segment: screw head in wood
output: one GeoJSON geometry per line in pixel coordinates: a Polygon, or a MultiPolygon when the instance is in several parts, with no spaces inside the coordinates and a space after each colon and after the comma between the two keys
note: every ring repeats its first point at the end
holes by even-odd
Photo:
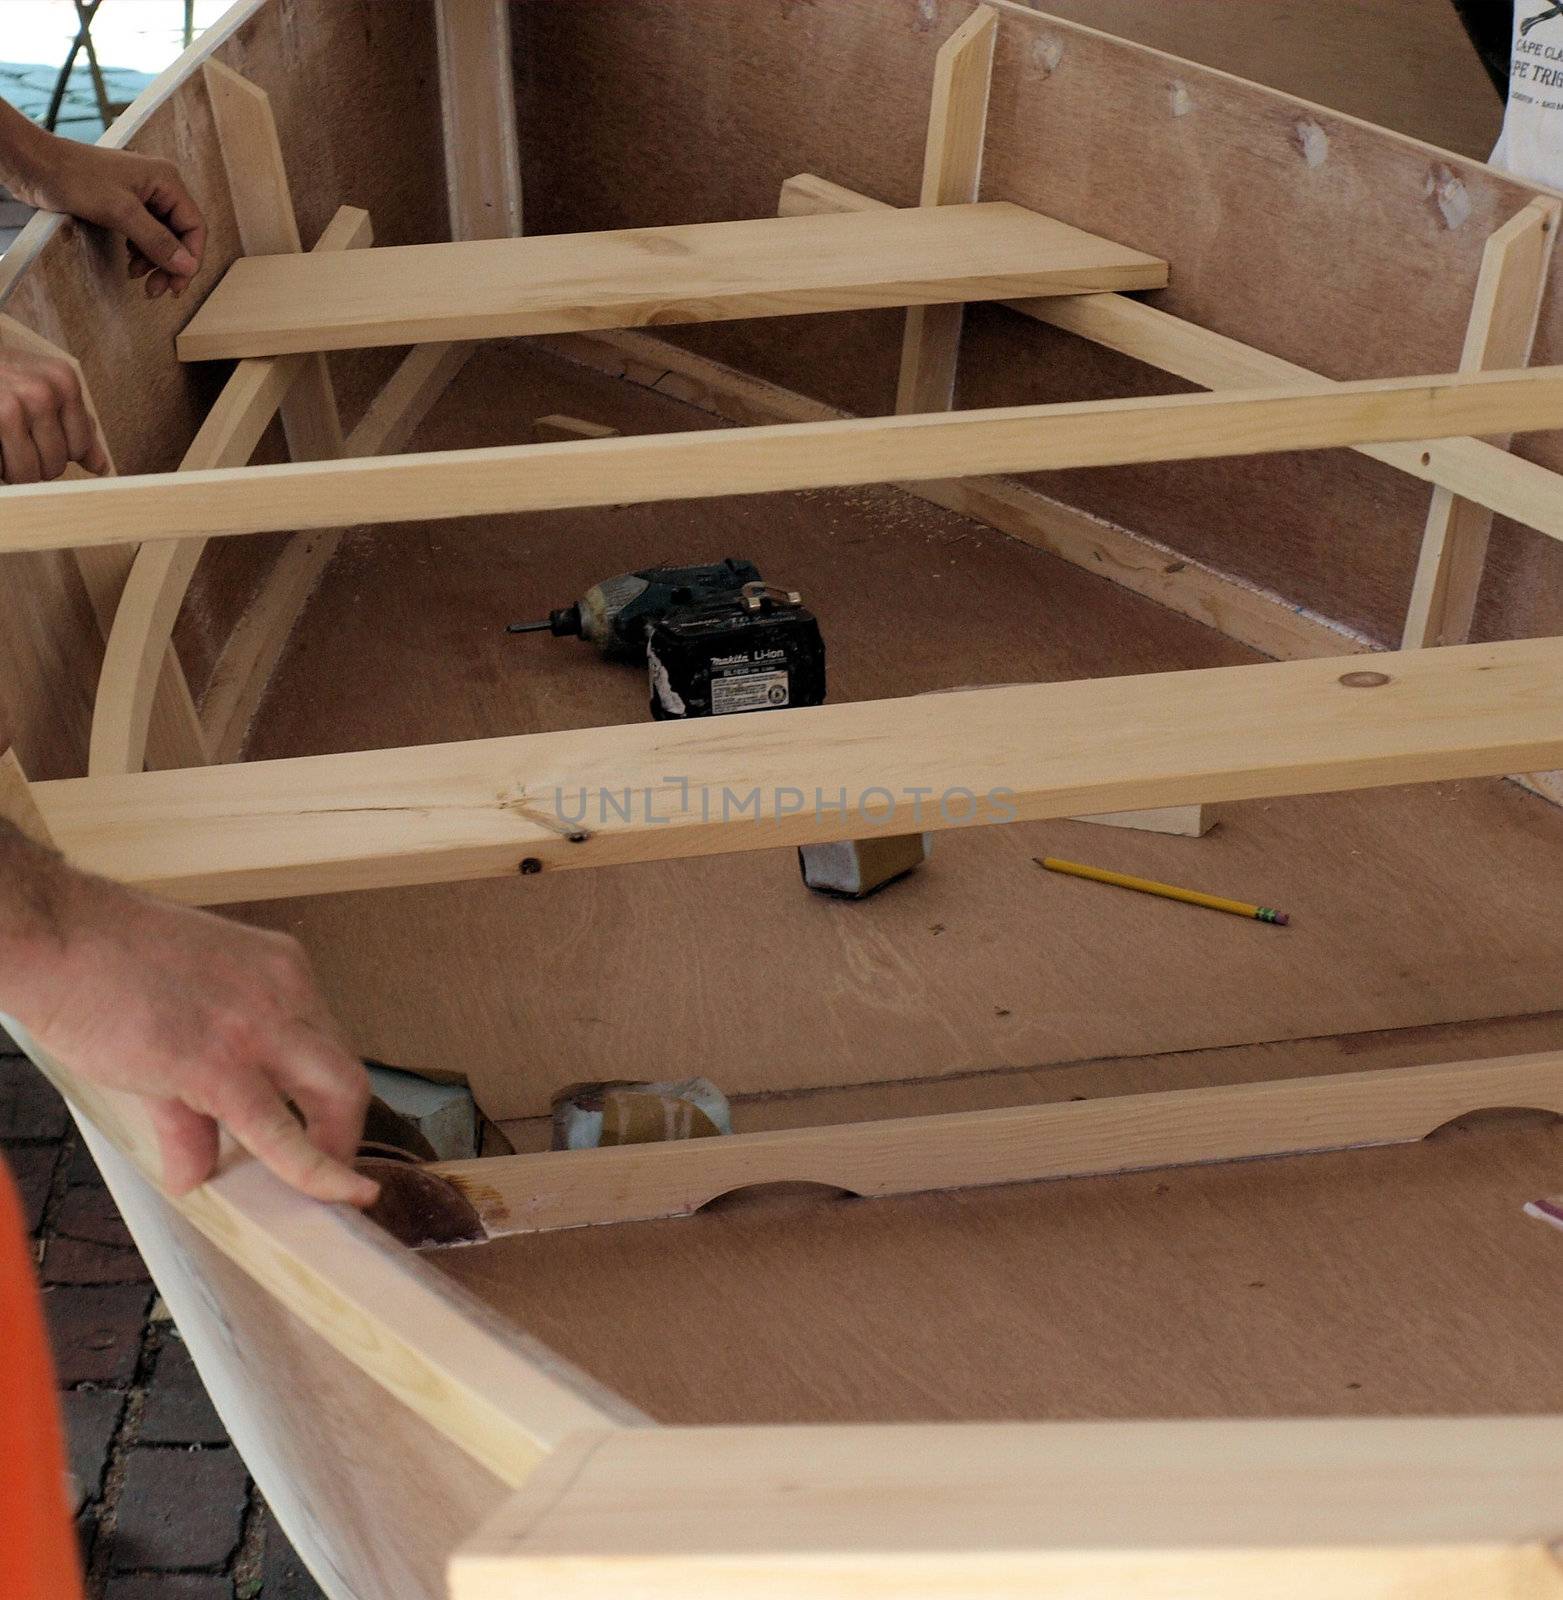
{"type": "Polygon", "coordinates": [[[1391,677],[1385,673],[1374,671],[1353,671],[1340,676],[1338,681],[1341,685],[1352,688],[1369,688],[1383,686],[1391,682],[1391,677]]]}

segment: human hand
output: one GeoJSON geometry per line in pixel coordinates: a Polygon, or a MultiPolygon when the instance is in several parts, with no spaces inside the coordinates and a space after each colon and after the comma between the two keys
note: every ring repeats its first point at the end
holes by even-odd
{"type": "Polygon", "coordinates": [[[78,376],[68,361],[0,348],[0,482],[13,485],[56,479],[73,460],[97,475],[107,470],[108,462],[98,432],[87,410],[78,376]]]}
{"type": "Polygon", "coordinates": [[[48,915],[0,981],[0,1003],[47,1052],[84,1082],[145,1097],[161,1150],[163,1186],[176,1196],[197,1187],[216,1169],[220,1126],[285,1181],[321,1201],[370,1205],[379,1186],[351,1170],[370,1094],[366,1069],[349,1051],[296,941],[195,910],[177,907],[75,872],[55,861],[45,893],[48,915]],[[303,1126],[289,1108],[289,1101],[304,1114],[303,1126]]]}
{"type": "Polygon", "coordinates": [[[15,172],[7,174],[9,186],[19,199],[41,209],[65,213],[117,232],[126,239],[129,277],[144,278],[148,299],[170,292],[181,296],[199,269],[208,231],[202,214],[172,162],[134,152],[93,146],[39,132],[24,139],[13,161],[15,172]]]}

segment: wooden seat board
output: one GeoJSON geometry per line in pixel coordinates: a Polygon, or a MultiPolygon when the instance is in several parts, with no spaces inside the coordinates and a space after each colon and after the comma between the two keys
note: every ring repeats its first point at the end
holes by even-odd
{"type": "Polygon", "coordinates": [[[787,218],[375,249],[345,272],[324,263],[279,256],[240,258],[179,337],[179,355],[186,361],[447,340],[460,340],[1056,294],[1163,287],[1167,263],[1012,204],[993,202],[872,215],[787,218]]]}

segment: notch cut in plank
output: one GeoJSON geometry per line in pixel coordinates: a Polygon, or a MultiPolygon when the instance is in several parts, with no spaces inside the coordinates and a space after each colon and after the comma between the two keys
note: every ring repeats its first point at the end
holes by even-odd
{"type": "MultiPolygon", "coordinates": [[[[936,59],[920,197],[921,207],[969,204],[978,201],[998,15],[989,7],[979,6],[942,46],[936,59]]],[[[949,410],[953,404],[964,305],[958,303],[935,306],[914,306],[907,310],[895,409],[900,414],[949,410]]]]}
{"type": "MultiPolygon", "coordinates": [[[[89,774],[138,771],[144,766],[156,685],[156,664],[171,644],[174,627],[207,542],[198,538],[145,544],[137,553],[115,612],[95,702],[88,765],[89,774]]],[[[287,405],[292,387],[306,374],[315,357],[284,357],[244,361],[238,365],[181,461],[181,471],[241,465],[248,461],[279,407],[287,405]]],[[[314,248],[323,251],[369,248],[373,230],[367,211],[342,206],[314,248]]],[[[312,419],[324,414],[312,405],[304,414],[312,419]]]]}
{"type": "Polygon", "coordinates": [[[1352,657],[956,692],[698,722],[655,723],[331,755],[35,785],[34,795],[66,853],[79,866],[187,901],[212,904],[799,845],[921,829],[982,825],[1201,801],[1270,797],[1482,776],[1563,765],[1563,638],[1375,655],[1371,675],[1352,657]],[[929,808],[925,797],[958,793],[988,798],[929,808]]]}
{"type": "Polygon", "coordinates": [[[1330,448],[1356,442],[1563,426],[1563,365],[1515,372],[1401,378],[1232,394],[1193,394],[716,430],[247,468],[0,490],[0,553],[199,536],[424,520],[902,481],[1330,448]]]}
{"type": "Polygon", "coordinates": [[[473,1202],[490,1236],[689,1215],[724,1194],[755,1185],[802,1182],[825,1185],[865,1198],[1278,1156],[1418,1140],[1456,1117],[1487,1109],[1534,1109],[1563,1114],[1563,1052],[1482,1061],[1232,1085],[673,1142],[605,1147],[442,1163],[430,1169],[456,1184],[473,1202]]]}
{"type": "Polygon", "coordinates": [[[732,1600],[849,1600],[853,1597],[1111,1600],[1134,1596],[1283,1600],[1559,1600],[1563,1571],[1553,1552],[1563,1480],[1563,1437],[1555,1418],[1509,1418],[833,1425],[666,1428],[595,1433],[572,1441],[453,1555],[451,1600],[508,1600],[527,1593],[563,1600],[678,1600],[708,1592],[732,1600]]]}
{"type": "MultiPolygon", "coordinates": [[[[1005,308],[1066,331],[1212,390],[1240,389],[1291,382],[1325,389],[1334,381],[1303,367],[1120,294],[1005,300],[1005,308]]],[[[1425,482],[1440,485],[1501,515],[1555,538],[1563,539],[1563,476],[1476,438],[1451,436],[1436,440],[1405,442],[1359,442],[1352,447],[1425,482]]],[[[782,184],[779,206],[782,215],[803,216],[846,210],[888,210],[886,203],[811,174],[801,174],[782,184]]]]}
{"type": "Polygon", "coordinates": [[[488,239],[522,234],[522,183],[516,113],[516,86],[511,47],[510,0],[436,0],[436,27],[450,230],[453,240],[488,239]]]}
{"type": "MultiPolygon", "coordinates": [[[[1489,238],[1485,249],[1460,364],[1462,372],[1524,367],[1531,357],[1561,212],[1559,201],[1538,197],[1489,238]]],[[[1403,636],[1403,649],[1460,643],[1470,636],[1494,514],[1486,505],[1460,498],[1441,486],[1435,488],[1429,510],[1403,636]]],[[[1507,436],[1489,442],[1507,449],[1507,436]]]]}
{"type": "Polygon", "coordinates": [[[1117,812],[1075,817],[1070,820],[1104,826],[1195,838],[1202,837],[1213,829],[1220,819],[1220,809],[1215,805],[1197,804],[1117,812]]]}
{"type": "MultiPolygon", "coordinates": [[[[217,60],[208,60],[201,68],[211,104],[245,258],[299,256],[302,250],[281,144],[267,93],[217,60]]],[[[290,455],[296,462],[340,457],[344,439],[332,381],[323,356],[311,356],[283,402],[282,415],[290,455]]]]}
{"type": "MultiPolygon", "coordinates": [[[[183,768],[206,764],[209,757],[199,717],[180,661],[170,642],[158,660],[155,698],[149,723],[148,748],[153,765],[168,768],[183,768]]],[[[101,637],[106,643],[112,633],[115,615],[137,554],[131,547],[96,550],[79,549],[75,558],[101,637]]],[[[44,359],[66,361],[76,374],[86,409],[109,464],[107,477],[116,474],[112,455],[80,363],[62,349],[7,315],[0,314],[0,346],[44,359]]],[[[76,464],[68,465],[63,482],[98,482],[76,464]]]]}
{"type": "Polygon", "coordinates": [[[1164,286],[1166,263],[1006,202],[790,219],[772,218],[635,230],[396,247],[347,264],[297,255],[238,259],[178,338],[179,357],[186,361],[427,342],[698,322],[956,301],[1164,286]]]}

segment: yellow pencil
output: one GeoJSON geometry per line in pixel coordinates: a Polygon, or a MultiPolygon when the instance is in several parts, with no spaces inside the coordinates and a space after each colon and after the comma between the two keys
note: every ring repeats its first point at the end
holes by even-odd
{"type": "Polygon", "coordinates": [[[1159,896],[1272,924],[1285,926],[1289,924],[1289,914],[1269,908],[1236,901],[1057,858],[1033,858],[1038,865],[1048,870],[1159,896]]]}

